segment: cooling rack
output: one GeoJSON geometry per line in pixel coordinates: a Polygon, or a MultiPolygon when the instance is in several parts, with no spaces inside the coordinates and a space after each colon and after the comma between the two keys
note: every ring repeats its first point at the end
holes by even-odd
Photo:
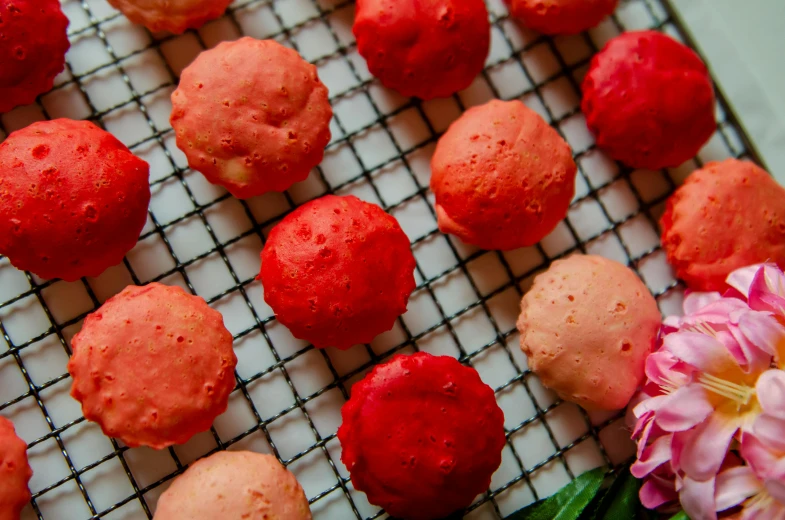
{"type": "Polygon", "coordinates": [[[551,39],[519,28],[508,16],[503,0],[488,0],[493,41],[485,69],[469,88],[450,98],[424,102],[404,98],[384,88],[370,76],[351,35],[354,2],[341,0],[236,0],[223,18],[180,36],[154,34],[133,25],[102,0],[63,0],[72,47],[54,89],[33,104],[1,116],[0,137],[40,119],[63,117],[92,120],[115,135],[151,165],[152,203],[140,241],[123,262],[100,276],[71,283],[44,280],[16,270],[0,256],[0,414],[11,419],[29,446],[32,500],[22,517],[59,520],[152,518],[158,496],[193,460],[220,449],[247,449],[275,454],[301,481],[316,519],[369,519],[387,516],[351,486],[335,434],[350,389],[372,366],[399,352],[423,351],[456,357],[477,369],[504,409],[507,438],[502,464],[488,489],[464,514],[469,519],[497,519],[557,490],[573,477],[596,466],[622,464],[633,452],[621,413],[588,413],[553,396],[527,368],[515,328],[519,300],[534,276],[556,258],[576,252],[599,254],[621,261],[637,271],[667,314],[680,311],[681,291],[659,248],[657,222],[668,194],[692,169],[706,161],[751,155],[745,139],[720,95],[717,108],[718,130],[695,159],[677,168],[660,171],[629,170],[596,151],[579,108],[579,85],[591,56],[609,39],[625,30],[657,28],[683,41],[685,36],[667,5],[657,0],[624,0],[614,16],[586,34],[551,39]],[[127,285],[152,281],[178,285],[204,298],[225,316],[239,361],[229,407],[210,430],[171,450],[129,449],[84,420],[78,404],[69,397],[70,379],[66,371],[70,340],[86,315],[127,285]],[[331,124],[333,137],[320,168],[287,192],[239,202],[186,167],[168,122],[171,95],[181,71],[201,50],[243,35],[275,39],[294,48],[315,65],[328,88],[335,115],[331,124]],[[378,204],[398,219],[411,241],[416,260],[417,287],[405,313],[391,331],[349,351],[317,350],[295,338],[275,320],[258,283],[259,253],[270,228],[297,205],[326,193],[351,194],[378,204]],[[464,109],[494,98],[522,100],[553,125],[572,146],[579,169],[576,195],[567,218],[537,246],[504,253],[477,250],[438,232],[429,181],[429,161],[437,138],[464,109]]]}

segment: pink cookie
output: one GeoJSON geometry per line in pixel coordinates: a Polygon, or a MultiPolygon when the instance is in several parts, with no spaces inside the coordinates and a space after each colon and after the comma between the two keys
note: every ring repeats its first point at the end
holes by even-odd
{"type": "Polygon", "coordinates": [[[645,358],[652,350],[662,320],[656,301],[633,271],[619,263],[602,257],[589,255],[576,255],[552,263],[549,269],[536,277],[533,286],[522,299],[520,316],[517,325],[521,335],[521,348],[527,357],[529,366],[546,386],[553,390],[563,399],[577,403],[587,409],[617,410],[625,407],[643,380],[645,358]]]}

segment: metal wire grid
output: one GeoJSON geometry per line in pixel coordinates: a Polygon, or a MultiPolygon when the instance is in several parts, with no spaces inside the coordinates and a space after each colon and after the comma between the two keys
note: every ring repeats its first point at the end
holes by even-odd
{"type": "MultiPolygon", "coordinates": [[[[417,261],[418,288],[413,298],[428,298],[438,314],[433,322],[414,331],[405,316],[381,341],[362,347],[368,360],[346,369],[343,354],[305,346],[290,352],[274,343],[275,318],[260,311],[252,273],[240,274],[231,248],[248,239],[260,246],[268,229],[297,205],[291,190],[283,195],[286,205],[262,219],[254,202],[235,201],[252,226],[229,238],[211,220],[211,211],[223,211],[230,196],[226,193],[204,203],[194,187],[194,176],[178,159],[170,140],[172,130],[155,119],[148,106],[157,93],[168,94],[178,75],[164,51],[177,37],[151,38],[151,44],[120,56],[110,41],[105,27],[123,20],[117,13],[102,17],[94,11],[101,2],[63,0],[66,8],[78,7],[88,22],[70,33],[73,42],[86,35],[98,37],[111,61],[80,73],[67,63],[67,78],[36,103],[40,114],[12,113],[12,126],[5,117],[1,129],[52,116],[47,97],[74,87],[89,112],[85,117],[106,128],[113,113],[128,109],[139,111],[151,134],[127,145],[137,153],[156,144],[172,171],[151,181],[153,192],[171,183],[182,186],[193,208],[163,223],[152,209],[140,243],[159,238],[173,265],[150,276],[137,274],[141,264],[123,260],[128,279],[135,285],[157,280],[184,285],[194,294],[207,295],[208,304],[218,307],[229,297],[239,297],[252,316],[252,324],[234,333],[236,346],[248,339],[254,348],[268,347],[274,359],[266,369],[250,374],[236,374],[237,386],[232,396],[243,399],[253,415],[253,424],[239,433],[220,435],[215,426],[209,432],[213,443],[197,454],[237,446],[260,433],[269,450],[291,468],[322,453],[335,483],[316,492],[307,489],[316,517],[343,518],[378,518],[384,514],[356,493],[340,461],[335,433],[324,434],[312,405],[330,391],[337,390],[345,401],[350,385],[373,366],[397,352],[418,350],[438,333],[450,338],[461,361],[473,366],[490,353],[503,355],[515,373],[494,387],[507,414],[511,396],[523,390],[533,404],[531,415],[507,426],[506,458],[513,461],[513,471],[480,497],[467,512],[471,518],[499,518],[544,494],[534,483],[538,471],[558,465],[569,479],[580,473],[569,454],[592,438],[602,458],[593,461],[616,466],[620,461],[607,451],[617,449],[611,428],[618,428],[620,415],[581,414],[583,433],[567,440],[549,424],[566,406],[543,391],[519,352],[513,323],[517,307],[505,309],[513,321],[496,312],[499,303],[517,302],[531,278],[552,260],[575,251],[591,252],[595,243],[610,240],[618,245],[625,261],[648,281],[642,266],[654,256],[661,256],[658,245],[642,248],[632,244],[626,225],[642,221],[656,230],[656,218],[666,197],[694,165],[666,172],[636,172],[607,162],[608,176],[598,178],[588,174],[583,160],[603,157],[591,145],[578,149],[566,125],[580,113],[577,106],[559,111],[549,96],[548,85],[566,85],[579,100],[579,78],[598,45],[588,33],[571,39],[590,50],[588,54],[574,61],[563,48],[565,40],[529,35],[525,44],[498,0],[489,3],[494,32],[512,52],[488,66],[480,80],[495,98],[520,98],[537,105],[545,117],[572,143],[579,168],[579,192],[572,209],[594,200],[607,225],[586,237],[572,217],[559,228],[571,238],[572,246],[555,250],[543,243],[526,251],[526,261],[517,253],[481,252],[440,236],[435,226],[412,241],[417,261]],[[130,60],[150,51],[159,57],[170,77],[159,85],[140,92],[126,70],[130,60]],[[306,422],[315,442],[291,455],[280,450],[281,440],[270,433],[277,422],[299,413],[306,422]],[[274,374],[282,375],[294,403],[272,414],[259,411],[253,385],[274,374]],[[117,71],[131,96],[106,108],[95,105],[88,84],[91,77],[105,70],[117,71]],[[170,233],[180,223],[199,221],[213,244],[186,260],[176,253],[170,233]],[[301,392],[291,373],[299,358],[320,356],[333,379],[312,392],[301,392]],[[207,259],[218,257],[231,277],[230,286],[215,293],[196,285],[190,268],[207,259]],[[467,346],[460,322],[471,314],[484,314],[493,331],[489,340],[478,346],[467,346]],[[515,438],[534,424],[541,425],[554,451],[551,455],[525,452],[515,438]],[[457,277],[467,282],[472,302],[450,310],[437,294],[457,277]],[[532,72],[527,56],[536,49],[549,49],[559,70],[543,78],[532,72]],[[436,270],[424,263],[417,253],[437,242],[448,247],[452,260],[436,270]],[[615,201],[604,197],[610,185],[621,182],[628,188],[636,207],[620,216],[615,201]],[[493,75],[509,64],[518,64],[528,87],[495,81],[493,75]],[[490,288],[474,267],[491,263],[501,282],[490,288]],[[661,191],[652,197],[640,175],[657,176],[661,191]],[[331,509],[329,503],[345,499],[348,508],[331,509]]],[[[63,282],[43,281],[25,272],[28,286],[0,304],[0,331],[7,347],[0,342],[0,362],[15,366],[24,381],[24,390],[0,405],[0,413],[11,416],[23,405],[39,410],[49,431],[28,443],[31,453],[40,445],[54,442],[67,467],[62,476],[34,491],[28,515],[40,518],[151,518],[157,493],[193,459],[174,448],[167,450],[175,469],[148,482],[141,482],[130,450],[112,438],[110,452],[87,464],[77,463],[68,449],[68,436],[86,421],[81,417],[61,422],[56,405],[47,404],[47,392],[69,378],[63,364],[60,374],[38,381],[25,364],[32,363],[27,354],[44,341],[54,340],[70,356],[69,340],[87,312],[59,320],[52,305],[63,282]],[[107,505],[84,485],[87,473],[113,461],[121,465],[133,492],[107,505]],[[36,336],[14,342],[14,331],[7,330],[14,316],[30,306],[40,306],[48,322],[36,336]],[[46,509],[47,498],[74,484],[86,508],[81,515],[46,509]]],[[[297,34],[315,23],[334,41],[335,51],[314,61],[319,67],[335,60],[345,64],[354,85],[330,96],[334,106],[353,96],[363,96],[373,112],[373,121],[347,130],[337,109],[328,155],[349,153],[361,170],[335,182],[320,166],[312,177],[320,193],[343,193],[359,184],[391,214],[422,202],[435,223],[435,211],[420,166],[445,126],[436,114],[445,110],[444,104],[405,100],[389,111],[370,94],[378,86],[358,62],[354,43],[338,27],[352,12],[351,0],[237,0],[223,20],[239,34],[245,32],[239,16],[244,10],[266,9],[281,29],[269,36],[297,48],[297,34]],[[357,143],[373,130],[384,132],[395,154],[370,167],[357,143]],[[392,167],[405,171],[414,190],[390,203],[377,175],[392,167]],[[392,126],[397,117],[414,113],[426,127],[427,138],[409,145],[392,126]],[[283,12],[293,6],[310,14],[289,25],[283,12]]],[[[608,24],[619,33],[629,27],[624,13],[635,12],[634,28],[655,27],[685,37],[667,7],[654,0],[627,0],[608,24]]],[[[748,148],[723,99],[719,100],[721,120],[709,156],[745,156],[748,148]]],[[[85,311],[92,311],[113,292],[96,289],[96,279],[77,281],[89,300],[85,311]]],[[[673,279],[652,291],[664,307],[678,305],[678,283],[673,279]]],[[[0,290],[11,269],[6,259],[0,258],[0,290]]],[[[203,31],[187,33],[203,48],[208,48],[203,31]]],[[[466,108],[465,95],[451,98],[460,112],[466,108]]]]}

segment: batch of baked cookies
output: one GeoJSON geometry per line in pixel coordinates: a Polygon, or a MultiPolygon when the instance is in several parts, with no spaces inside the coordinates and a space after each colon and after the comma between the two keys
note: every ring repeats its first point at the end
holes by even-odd
{"type": "MultiPolygon", "coordinates": [[[[396,356],[375,368],[353,387],[338,435],[353,487],[394,517],[435,520],[466,507],[488,487],[506,441],[502,411],[476,371],[451,358],[421,353],[396,356]]],[[[130,447],[168,448],[208,429],[225,408],[236,383],[233,339],[217,310],[179,288],[154,283],[126,288],[87,317],[71,344],[71,395],[81,403],[84,417],[130,447]]],[[[107,132],[88,122],[61,119],[36,123],[9,135],[0,146],[0,252],[16,267],[47,279],[73,280],[101,274],[132,250],[146,221],[150,199],[149,165],[107,132]]],[[[315,67],[278,42],[244,37],[203,52],[183,71],[172,99],[171,125],[190,167],[242,199],[291,188],[319,164],[330,138],[331,104],[315,67]]],[[[394,217],[357,197],[327,195],[297,207],[272,229],[262,250],[258,282],[278,321],[315,347],[346,349],[390,330],[416,287],[410,241],[394,217]]],[[[440,137],[430,167],[439,230],[483,249],[508,250],[537,244],[564,219],[575,193],[576,166],[570,146],[555,129],[520,101],[494,101],[469,109],[440,137]]],[[[662,319],[655,300],[635,273],[622,264],[597,256],[575,255],[554,262],[523,297],[518,327],[529,366],[560,397],[590,409],[622,410],[642,383],[645,357],[653,350],[662,319]]],[[[677,166],[693,157],[716,129],[714,92],[706,67],[692,50],[660,32],[640,31],[616,36],[594,57],[582,85],[582,111],[599,147],[609,156],[633,168],[658,169],[677,166]]],[[[738,267],[769,261],[785,268],[785,190],[756,164],[731,159],[697,169],[671,197],[661,222],[662,244],[676,273],[692,290],[722,291],[727,275],[738,267]]],[[[371,72],[388,88],[421,99],[449,96],[467,87],[483,68],[491,40],[484,0],[357,0],[354,35],[371,72]]],[[[274,457],[247,452],[218,452],[193,464],[160,496],[155,519],[310,519],[308,500],[295,478],[274,457]]],[[[59,0],[0,0],[0,113],[30,102],[51,88],[69,45],[59,0]]],[[[510,12],[522,25],[547,34],[571,34],[589,29],[615,10],[618,0],[510,0],[510,12]]],[[[108,0],[131,20],[155,31],[183,32],[221,15],[232,0],[108,0]]],[[[26,448],[9,422],[0,416],[0,518],[16,519],[29,498],[26,448]]]]}

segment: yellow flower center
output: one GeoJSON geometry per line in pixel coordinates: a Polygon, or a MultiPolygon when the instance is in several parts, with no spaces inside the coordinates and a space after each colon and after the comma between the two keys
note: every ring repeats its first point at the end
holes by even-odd
{"type": "Polygon", "coordinates": [[[738,411],[744,406],[747,406],[755,395],[755,388],[745,385],[734,383],[706,373],[700,373],[697,379],[697,383],[705,389],[719,396],[724,397],[737,403],[738,411]]]}

